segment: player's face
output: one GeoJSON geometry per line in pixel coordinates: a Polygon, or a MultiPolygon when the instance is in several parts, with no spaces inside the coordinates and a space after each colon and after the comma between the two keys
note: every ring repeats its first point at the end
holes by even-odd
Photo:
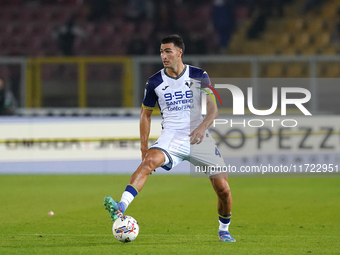
{"type": "Polygon", "coordinates": [[[176,66],[178,62],[181,58],[182,54],[182,50],[174,45],[173,43],[167,43],[165,44],[161,44],[160,53],[163,64],[165,68],[173,68],[176,66]]]}

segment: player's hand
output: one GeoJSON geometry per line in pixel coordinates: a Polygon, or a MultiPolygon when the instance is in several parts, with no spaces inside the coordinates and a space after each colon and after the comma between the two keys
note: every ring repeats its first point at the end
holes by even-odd
{"type": "Polygon", "coordinates": [[[205,129],[201,128],[200,129],[200,125],[199,127],[193,130],[189,135],[190,139],[190,143],[191,145],[194,144],[200,144],[203,140],[205,132],[205,129]]]}

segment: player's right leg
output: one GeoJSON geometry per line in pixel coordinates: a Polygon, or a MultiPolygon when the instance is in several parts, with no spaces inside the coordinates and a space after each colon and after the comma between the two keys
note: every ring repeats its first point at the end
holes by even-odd
{"type": "Polygon", "coordinates": [[[120,202],[115,202],[110,196],[104,197],[104,205],[105,209],[109,211],[111,219],[114,221],[123,215],[123,214],[136,195],[141,191],[149,175],[158,167],[162,166],[165,161],[165,155],[161,150],[157,149],[150,149],[147,153],[144,159],[137,169],[133,174],[130,179],[129,183],[126,188],[122,195],[120,202]]]}
{"type": "Polygon", "coordinates": [[[218,174],[209,178],[215,191],[218,197],[218,203],[219,225],[219,235],[220,241],[225,242],[234,242],[236,241],[229,232],[229,226],[231,217],[232,199],[230,189],[227,178],[225,173],[221,173],[223,174],[218,174]]]}

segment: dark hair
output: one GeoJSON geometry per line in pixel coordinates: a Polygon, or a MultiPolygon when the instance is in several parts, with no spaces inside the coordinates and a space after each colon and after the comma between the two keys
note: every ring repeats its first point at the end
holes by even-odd
{"type": "Polygon", "coordinates": [[[182,50],[184,54],[185,46],[183,40],[179,35],[173,34],[174,35],[169,35],[165,37],[161,40],[161,44],[172,43],[177,47],[179,47],[181,50],[182,48],[182,50]]]}

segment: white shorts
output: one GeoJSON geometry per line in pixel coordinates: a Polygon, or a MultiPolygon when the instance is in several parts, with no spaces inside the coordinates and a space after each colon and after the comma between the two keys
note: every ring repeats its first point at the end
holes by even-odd
{"type": "MultiPolygon", "coordinates": [[[[161,167],[168,171],[183,161],[186,160],[193,164],[195,166],[218,166],[222,167],[226,165],[216,146],[215,141],[208,130],[206,130],[203,140],[200,144],[196,144],[190,145],[190,137],[186,134],[184,134],[179,131],[173,131],[163,130],[160,137],[158,139],[149,149],[159,149],[164,153],[165,157],[165,164],[161,167]]],[[[217,172],[213,173],[206,173],[210,176],[219,173],[217,172]]]]}

